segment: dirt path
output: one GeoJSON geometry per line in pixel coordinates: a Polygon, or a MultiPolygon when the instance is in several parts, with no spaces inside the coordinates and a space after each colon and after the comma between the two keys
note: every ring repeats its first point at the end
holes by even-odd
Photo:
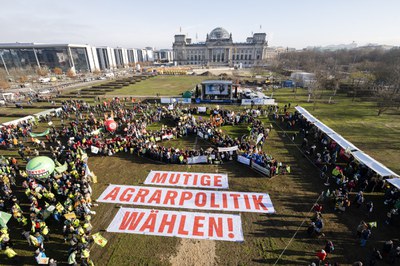
{"type": "Polygon", "coordinates": [[[209,266],[210,265],[215,265],[216,253],[216,245],[215,241],[205,240],[181,239],[180,245],[178,246],[178,250],[176,256],[170,257],[170,262],[173,266],[176,265],[189,266],[194,265],[198,266],[199,265],[209,266]]]}

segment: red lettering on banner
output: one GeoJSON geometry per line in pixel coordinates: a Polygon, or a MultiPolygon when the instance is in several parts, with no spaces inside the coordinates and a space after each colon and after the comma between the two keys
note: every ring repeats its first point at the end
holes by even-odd
{"type": "Polygon", "coordinates": [[[250,197],[246,194],[243,195],[246,209],[251,209],[249,198],[250,197]]]}
{"type": "Polygon", "coordinates": [[[184,178],[184,183],[182,184],[187,185],[188,184],[189,178],[191,175],[192,174],[185,173],[183,174],[184,178]]]}
{"type": "Polygon", "coordinates": [[[136,190],[133,188],[126,188],[121,195],[119,199],[120,201],[129,202],[131,199],[133,195],[134,194],[128,194],[128,192],[133,192],[136,190]]]}
{"type": "Polygon", "coordinates": [[[162,173],[162,174],[158,172],[153,176],[152,183],[165,183],[166,179],[167,179],[168,173],[162,173]]]}
{"type": "Polygon", "coordinates": [[[183,191],[180,198],[179,205],[182,206],[184,205],[184,201],[191,199],[193,197],[193,193],[188,191],[183,191]]]}
{"type": "Polygon", "coordinates": [[[215,175],[214,178],[214,186],[222,187],[220,186],[222,186],[221,181],[222,183],[222,176],[218,175],[215,175]]]}
{"type": "Polygon", "coordinates": [[[205,220],[205,217],[203,216],[195,216],[194,218],[193,231],[193,235],[196,236],[204,236],[204,232],[198,230],[204,227],[204,223],[201,222],[205,220]]]}
{"type": "Polygon", "coordinates": [[[222,217],[218,217],[218,225],[216,221],[215,222],[215,217],[210,217],[209,220],[209,229],[208,236],[210,237],[214,236],[214,232],[218,237],[222,237],[223,235],[223,221],[222,217]]]}
{"type": "Polygon", "coordinates": [[[183,227],[185,227],[186,215],[182,215],[179,223],[178,234],[183,235],[187,235],[190,233],[183,227]]]}
{"type": "Polygon", "coordinates": [[[148,203],[152,203],[153,201],[158,204],[160,204],[162,192],[162,191],[158,189],[156,190],[155,190],[153,194],[149,200],[148,203]]]}
{"type": "Polygon", "coordinates": [[[208,175],[202,175],[201,178],[201,185],[206,186],[210,186],[211,182],[210,181],[210,176],[208,175]]]}
{"type": "Polygon", "coordinates": [[[171,218],[172,219],[168,220],[168,214],[164,214],[162,218],[160,226],[158,230],[159,233],[162,233],[165,229],[163,228],[168,227],[168,229],[167,233],[171,234],[173,232],[177,216],[176,214],[171,214],[171,218]]]}
{"type": "Polygon", "coordinates": [[[204,207],[206,205],[207,201],[206,199],[207,199],[206,193],[202,192],[198,192],[200,193],[196,193],[195,200],[195,205],[198,207],[204,207]],[[203,201],[200,201],[200,199],[201,197],[202,198],[201,200],[203,201]]]}
{"type": "Polygon", "coordinates": [[[228,226],[228,231],[231,233],[228,233],[228,237],[230,238],[234,238],[235,237],[233,231],[233,222],[232,218],[227,218],[228,226]]]}
{"type": "Polygon", "coordinates": [[[171,173],[169,180],[169,183],[172,184],[176,184],[178,183],[180,178],[180,174],[178,173],[171,173]]]}
{"type": "Polygon", "coordinates": [[[104,197],[104,200],[108,200],[108,198],[111,198],[111,200],[115,200],[121,188],[122,187],[115,187],[109,194],[104,197]]]}
{"type": "Polygon", "coordinates": [[[137,226],[143,217],[144,215],[144,213],[142,211],[139,215],[139,217],[136,216],[138,216],[138,212],[134,212],[130,213],[131,212],[125,212],[124,216],[119,227],[119,230],[126,230],[127,226],[128,228],[128,230],[135,230],[137,226]]]}
{"type": "Polygon", "coordinates": [[[211,197],[210,206],[212,208],[217,208],[221,207],[217,204],[216,205],[215,199],[216,201],[216,197],[215,193],[211,193],[211,197]]]}
{"type": "Polygon", "coordinates": [[[138,202],[145,203],[145,198],[149,193],[150,192],[149,189],[140,188],[134,199],[135,204],[136,203],[138,202]],[[139,200],[140,198],[140,202],[139,200]]]}
{"type": "Polygon", "coordinates": [[[263,197],[263,195],[261,195],[257,197],[256,195],[252,195],[253,200],[255,208],[258,210],[260,209],[260,207],[264,210],[266,210],[267,212],[268,208],[263,204],[265,203],[262,203],[263,197]]]}
{"type": "Polygon", "coordinates": [[[228,194],[224,193],[223,192],[222,197],[223,208],[227,208],[227,195],[228,194]]]}
{"type": "Polygon", "coordinates": [[[238,209],[239,208],[238,199],[240,196],[240,194],[230,194],[231,197],[233,197],[234,207],[234,208],[238,209]]]}
{"type": "Polygon", "coordinates": [[[154,211],[152,210],[148,217],[143,224],[139,230],[139,231],[144,232],[146,230],[151,233],[154,232],[156,223],[157,215],[158,211],[154,211]]]}
{"type": "Polygon", "coordinates": [[[175,200],[178,194],[178,192],[177,191],[169,190],[166,193],[166,194],[163,204],[167,205],[170,200],[171,203],[169,204],[174,205],[175,205],[175,200]]]}
{"type": "Polygon", "coordinates": [[[195,174],[193,180],[193,185],[196,186],[198,181],[198,176],[199,175],[195,174]]]}

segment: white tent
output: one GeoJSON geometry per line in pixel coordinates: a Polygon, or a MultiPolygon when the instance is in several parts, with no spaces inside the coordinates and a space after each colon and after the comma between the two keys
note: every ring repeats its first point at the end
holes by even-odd
{"type": "Polygon", "coordinates": [[[319,120],[317,119],[312,115],[305,109],[299,106],[296,106],[295,109],[304,117],[310,122],[313,123],[317,121],[319,120]]]}
{"type": "Polygon", "coordinates": [[[23,121],[27,121],[28,119],[28,121],[34,119],[34,117],[29,115],[30,116],[27,116],[14,120],[2,123],[3,126],[15,125],[23,121]]]}
{"type": "Polygon", "coordinates": [[[379,162],[374,159],[365,153],[361,151],[357,151],[352,153],[352,154],[357,160],[370,168],[380,175],[384,177],[388,177],[392,176],[394,177],[398,177],[398,175],[379,162]]]}
{"type": "Polygon", "coordinates": [[[400,189],[400,178],[393,178],[391,179],[387,179],[386,181],[390,183],[398,189],[400,189]]]}
{"type": "Polygon", "coordinates": [[[328,136],[333,140],[340,146],[344,149],[346,150],[348,149],[352,152],[359,150],[357,147],[350,142],[345,139],[340,135],[336,134],[333,134],[328,136]]]}
{"type": "Polygon", "coordinates": [[[323,132],[331,137],[331,134],[337,134],[337,133],[327,126],[321,122],[317,120],[318,121],[314,122],[314,125],[317,127],[323,132]]]}

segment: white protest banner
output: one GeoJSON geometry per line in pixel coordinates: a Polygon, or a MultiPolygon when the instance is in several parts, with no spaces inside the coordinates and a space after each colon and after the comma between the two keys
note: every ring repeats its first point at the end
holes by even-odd
{"type": "Polygon", "coordinates": [[[250,159],[247,158],[241,155],[239,155],[237,159],[238,162],[246,165],[250,165],[250,159]]]}
{"type": "Polygon", "coordinates": [[[172,103],[172,99],[170,98],[160,98],[160,103],[163,104],[168,104],[172,103]]]}
{"type": "Polygon", "coordinates": [[[269,169],[266,168],[261,166],[261,165],[258,164],[253,161],[251,164],[251,168],[252,168],[261,173],[269,177],[270,175],[270,173],[269,169]]]}
{"type": "Polygon", "coordinates": [[[171,186],[192,187],[203,188],[226,189],[228,188],[228,179],[227,174],[211,173],[180,172],[164,171],[151,171],[144,182],[144,184],[148,185],[171,186]]]}
{"type": "Polygon", "coordinates": [[[208,210],[237,211],[244,212],[273,213],[275,212],[272,202],[268,194],[264,193],[237,192],[227,191],[215,191],[195,190],[171,188],[161,188],[138,186],[118,185],[110,184],[103,192],[98,199],[99,202],[138,205],[163,207],[208,210]]]}
{"type": "Polygon", "coordinates": [[[175,136],[172,134],[166,134],[162,136],[162,140],[167,139],[171,139],[175,136]]]}
{"type": "Polygon", "coordinates": [[[257,144],[260,142],[264,135],[263,133],[259,133],[257,137],[256,145],[257,144]]]}
{"type": "Polygon", "coordinates": [[[95,146],[91,146],[91,153],[96,154],[98,154],[99,150],[99,148],[95,146]]]}
{"type": "Polygon", "coordinates": [[[198,131],[197,134],[200,138],[204,138],[204,134],[200,131],[198,131]]]}
{"type": "Polygon", "coordinates": [[[199,156],[189,157],[186,159],[188,160],[187,163],[190,164],[196,164],[207,163],[208,161],[208,157],[204,155],[203,156],[199,156]]]}
{"type": "Polygon", "coordinates": [[[218,152],[223,152],[234,151],[238,150],[238,146],[236,145],[237,146],[229,147],[218,147],[218,152]]]}
{"type": "Polygon", "coordinates": [[[206,111],[207,107],[198,107],[198,112],[201,113],[206,113],[206,111]]]}
{"type": "Polygon", "coordinates": [[[203,239],[229,241],[244,241],[240,215],[225,214],[186,212],[158,210],[127,208],[120,208],[118,212],[108,227],[106,232],[127,233],[162,236],[199,239],[203,239]]]}

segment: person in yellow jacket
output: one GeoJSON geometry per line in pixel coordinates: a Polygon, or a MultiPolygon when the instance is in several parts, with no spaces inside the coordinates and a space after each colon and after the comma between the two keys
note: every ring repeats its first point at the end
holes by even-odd
{"type": "Polygon", "coordinates": [[[14,258],[17,254],[13,249],[8,246],[7,246],[4,251],[4,254],[9,258],[14,258]]]}

